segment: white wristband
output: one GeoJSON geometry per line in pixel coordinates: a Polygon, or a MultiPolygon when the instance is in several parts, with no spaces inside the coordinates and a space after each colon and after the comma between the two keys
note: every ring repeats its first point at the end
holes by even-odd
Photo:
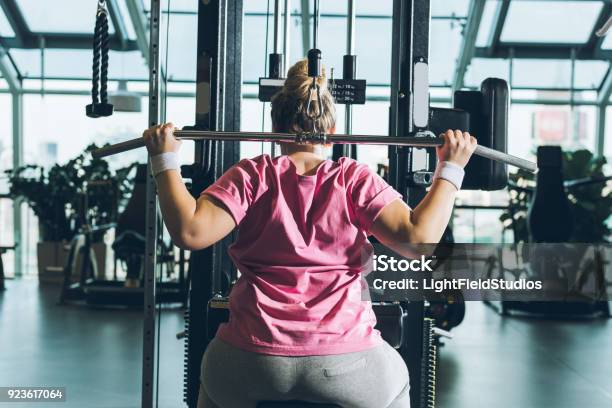
{"type": "Polygon", "coordinates": [[[434,175],[434,180],[440,178],[448,181],[452,184],[460,191],[462,183],[465,173],[464,169],[460,166],[454,163],[448,161],[438,162],[434,175]]]}
{"type": "Polygon", "coordinates": [[[179,170],[180,168],[177,152],[166,152],[151,157],[151,167],[152,173],[154,177],[163,172],[169,170],[179,170]]]}

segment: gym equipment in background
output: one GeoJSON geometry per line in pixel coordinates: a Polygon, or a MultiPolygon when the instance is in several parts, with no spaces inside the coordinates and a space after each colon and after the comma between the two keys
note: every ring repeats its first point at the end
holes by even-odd
{"type": "MultiPolygon", "coordinates": [[[[72,302],[84,302],[89,305],[108,306],[142,307],[144,302],[144,292],[141,284],[145,242],[145,226],[143,209],[145,197],[146,165],[139,165],[134,180],[134,189],[123,213],[119,216],[117,224],[111,224],[98,227],[89,225],[85,215],[80,216],[85,221],[70,244],[69,256],[64,271],[64,281],[60,295],[60,304],[72,302]],[[127,271],[126,280],[119,280],[115,274],[112,280],[100,278],[97,272],[97,262],[92,247],[92,235],[114,227],[116,232],[116,238],[112,245],[116,259],[125,263],[127,271]],[[74,281],[74,275],[79,277],[78,281],[74,281]],[[126,282],[136,282],[127,286],[126,282]]],[[[188,284],[185,274],[184,262],[179,263],[178,276],[172,276],[175,269],[175,255],[172,246],[164,242],[162,237],[158,238],[158,262],[166,268],[165,280],[159,282],[158,303],[178,303],[186,306],[188,284]]],[[[87,214],[86,203],[81,213],[87,214]]]]}
{"type": "Polygon", "coordinates": [[[573,245],[570,241],[575,223],[574,217],[568,198],[568,192],[588,184],[607,182],[611,177],[581,180],[564,181],[562,171],[562,151],[560,146],[539,146],[538,151],[538,167],[537,180],[535,189],[513,185],[513,189],[517,189],[531,196],[527,219],[530,238],[530,242],[515,245],[517,267],[510,268],[505,264],[503,255],[495,258],[496,266],[490,270],[490,277],[504,277],[507,273],[515,279],[537,279],[552,283],[558,283],[558,288],[567,288],[569,282],[576,282],[573,292],[564,295],[564,301],[518,301],[502,300],[498,302],[486,301],[505,316],[513,311],[539,315],[584,316],[610,316],[605,275],[605,265],[608,261],[604,259],[603,251],[593,243],[593,261],[581,262],[578,266],[571,262],[592,255],[588,253],[580,253],[583,249],[580,244],[573,245]],[[580,290],[591,275],[599,298],[594,299],[583,294],[580,290]]]}

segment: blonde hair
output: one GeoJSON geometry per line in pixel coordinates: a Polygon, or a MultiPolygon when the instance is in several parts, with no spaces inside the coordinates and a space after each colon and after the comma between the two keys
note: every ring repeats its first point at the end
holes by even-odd
{"type": "MultiPolygon", "coordinates": [[[[289,69],[284,85],[280,91],[271,98],[271,114],[273,131],[283,133],[295,133],[310,132],[314,131],[312,121],[307,112],[308,100],[313,79],[308,76],[308,61],[304,59],[299,61],[289,69]]],[[[315,122],[317,131],[327,132],[335,127],[336,116],[334,100],[328,88],[324,69],[322,68],[321,75],[317,80],[320,90],[320,95],[323,113],[315,122]]],[[[310,106],[311,114],[317,116],[319,112],[319,103],[314,99],[310,106]]]]}

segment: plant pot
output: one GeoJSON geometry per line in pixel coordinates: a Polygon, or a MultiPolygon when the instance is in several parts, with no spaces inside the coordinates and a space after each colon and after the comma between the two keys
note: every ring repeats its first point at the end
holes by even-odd
{"type": "MultiPolygon", "coordinates": [[[[37,244],[38,274],[40,283],[62,283],[64,279],[64,269],[67,263],[70,249],[68,243],[64,241],[44,241],[37,244]]],[[[97,274],[94,279],[106,279],[106,271],[107,265],[112,265],[112,260],[108,260],[111,254],[108,243],[102,242],[92,243],[92,247],[95,258],[97,274]]],[[[82,255],[78,255],[76,262],[76,267],[71,273],[71,282],[78,282],[80,279],[80,273],[82,265],[82,255]]]]}
{"type": "Polygon", "coordinates": [[[39,281],[42,283],[61,283],[63,280],[63,269],[66,263],[68,255],[67,242],[65,241],[42,241],[37,244],[37,260],[39,281]]]}

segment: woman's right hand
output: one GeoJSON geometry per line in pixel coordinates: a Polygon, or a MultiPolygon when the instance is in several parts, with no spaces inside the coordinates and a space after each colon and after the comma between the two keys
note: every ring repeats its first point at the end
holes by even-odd
{"type": "Polygon", "coordinates": [[[449,129],[442,136],[444,140],[444,144],[436,148],[439,162],[448,161],[464,168],[467,164],[477,145],[477,140],[467,132],[463,132],[459,130],[454,131],[449,129]]]}
{"type": "Polygon", "coordinates": [[[175,127],[172,123],[166,123],[166,124],[154,126],[144,131],[143,136],[145,144],[150,156],[154,156],[168,152],[177,152],[181,145],[181,141],[175,138],[173,134],[175,127]]]}

